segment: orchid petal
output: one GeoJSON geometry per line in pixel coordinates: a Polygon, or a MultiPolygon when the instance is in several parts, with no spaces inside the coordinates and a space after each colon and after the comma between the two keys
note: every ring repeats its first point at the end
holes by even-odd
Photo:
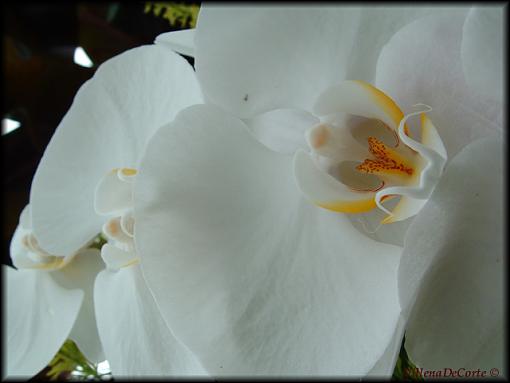
{"type": "Polygon", "coordinates": [[[122,250],[115,246],[108,244],[104,244],[101,250],[101,255],[103,260],[107,266],[108,270],[117,270],[124,267],[128,266],[132,264],[137,261],[136,253],[122,250]]]}
{"type": "Polygon", "coordinates": [[[292,158],[270,151],[251,137],[245,124],[212,106],[202,105],[188,108],[180,113],[172,124],[162,127],[152,139],[141,165],[135,188],[135,236],[145,278],[167,323],[178,338],[196,354],[205,368],[213,375],[365,375],[384,352],[394,333],[401,310],[395,299],[396,269],[401,248],[375,242],[360,234],[343,215],[319,209],[303,200],[294,180],[292,169],[292,158]]]}
{"type": "Polygon", "coordinates": [[[91,361],[96,363],[104,360],[104,355],[97,329],[93,298],[93,287],[95,278],[100,270],[104,269],[104,264],[101,259],[99,250],[95,249],[87,249],[80,252],[68,265],[61,269],[51,273],[54,280],[61,286],[68,289],[78,288],[84,291],[84,299],[74,325],[68,336],[71,339],[77,344],[81,352],[91,361]]]}
{"type": "Polygon", "coordinates": [[[195,29],[185,29],[187,30],[182,30],[164,33],[157,36],[155,40],[155,44],[169,47],[176,52],[190,57],[194,57],[194,47],[195,29]]]}
{"type": "Polygon", "coordinates": [[[102,215],[118,213],[131,207],[132,205],[132,187],[131,183],[123,181],[118,174],[120,169],[113,169],[102,177],[97,185],[94,195],[95,212],[102,215]]]}
{"type": "Polygon", "coordinates": [[[6,344],[6,377],[32,377],[48,364],[67,338],[78,314],[83,298],[83,292],[77,289],[69,290],[60,286],[54,281],[49,272],[45,272],[30,270],[16,270],[3,265],[3,271],[6,285],[5,294],[6,344]]]}
{"type": "Polygon", "coordinates": [[[441,156],[446,159],[448,156],[446,149],[442,140],[436,128],[430,119],[425,113],[421,113],[420,117],[421,133],[421,144],[422,144],[438,153],[441,156]]]}
{"type": "Polygon", "coordinates": [[[393,244],[399,246],[403,246],[405,236],[411,220],[398,221],[388,225],[382,224],[381,221],[387,217],[386,213],[379,209],[375,209],[369,212],[359,214],[347,214],[352,224],[363,234],[377,241],[389,244],[393,244]]]}
{"type": "Polygon", "coordinates": [[[13,265],[18,269],[32,269],[42,271],[49,271],[59,269],[63,267],[70,262],[74,254],[67,257],[55,257],[41,249],[36,238],[33,235],[30,225],[30,205],[26,205],[20,216],[20,221],[12,237],[10,244],[10,255],[13,265]]]}
{"type": "Polygon", "coordinates": [[[10,251],[10,256],[12,263],[17,269],[24,268],[39,268],[40,265],[33,259],[28,248],[23,243],[24,237],[30,233],[31,227],[31,216],[30,205],[27,204],[20,215],[19,223],[15,230],[11,240],[9,249],[10,251]]]}
{"type": "Polygon", "coordinates": [[[390,344],[389,343],[384,353],[367,375],[370,378],[378,377],[379,378],[391,378],[395,369],[395,367],[399,354],[402,343],[403,338],[405,331],[405,326],[406,320],[402,317],[400,317],[396,328],[390,344]]]}
{"type": "Polygon", "coordinates": [[[503,39],[504,32],[503,19],[504,7],[477,7],[470,10],[464,23],[461,50],[463,68],[466,80],[472,91],[477,92],[485,96],[495,100],[501,102],[503,98],[503,54],[504,50],[503,39]]]}
{"type": "Polygon", "coordinates": [[[27,204],[22,211],[20,215],[19,223],[21,227],[25,230],[31,230],[32,228],[32,223],[30,206],[31,205],[27,204]]]}
{"type": "Polygon", "coordinates": [[[37,268],[38,265],[36,261],[32,259],[29,251],[23,244],[23,238],[27,232],[20,224],[16,228],[10,243],[10,254],[11,260],[13,264],[17,269],[26,268],[37,268]]]}
{"type": "Polygon", "coordinates": [[[310,110],[315,98],[328,87],[348,78],[354,78],[372,82],[375,72],[375,63],[381,48],[398,29],[419,17],[433,13],[449,14],[455,12],[454,7],[323,7],[231,7],[204,4],[201,8],[197,23],[196,40],[197,52],[196,63],[197,73],[208,101],[221,106],[238,116],[245,118],[273,109],[288,107],[310,110]]]}
{"type": "Polygon", "coordinates": [[[399,287],[402,307],[409,312],[414,307],[409,320],[406,338],[406,346],[411,358],[418,366],[428,369],[456,368],[479,369],[501,368],[503,361],[503,347],[497,334],[502,334],[503,324],[503,248],[502,141],[500,136],[492,137],[476,141],[466,147],[453,158],[427,204],[414,220],[410,227],[406,238],[404,255],[399,270],[399,287]]]}
{"type": "Polygon", "coordinates": [[[176,339],[166,325],[143,278],[139,265],[122,268],[118,272],[102,271],[97,277],[94,289],[98,328],[112,372],[115,377],[154,376],[202,376],[206,373],[192,353],[176,339]]]}
{"type": "Polygon", "coordinates": [[[418,199],[403,195],[400,198],[399,202],[391,212],[391,215],[387,217],[383,220],[383,223],[388,224],[395,223],[393,222],[401,221],[414,216],[421,210],[426,203],[428,199],[418,199]]]}
{"type": "Polygon", "coordinates": [[[92,79],[85,83],[78,92],[70,109],[60,124],[47,147],[34,177],[30,197],[34,232],[43,249],[55,255],[64,255],[74,252],[100,232],[105,218],[95,214],[94,207],[94,192],[97,184],[102,177],[114,168],[135,168],[147,140],[158,127],[171,120],[181,108],[201,101],[201,94],[192,68],[183,58],[161,46],[143,46],[123,53],[109,60],[100,66],[92,79]]]}
{"type": "Polygon", "coordinates": [[[325,7],[320,8],[260,6],[255,7],[202,5],[197,22],[196,39],[196,71],[207,101],[220,106],[239,117],[248,118],[273,109],[284,108],[294,108],[310,110],[315,98],[328,86],[344,79],[358,27],[360,10],[353,8],[325,7]]]}
{"type": "Polygon", "coordinates": [[[442,142],[434,126],[425,114],[421,112],[414,112],[405,116],[399,124],[398,134],[401,141],[410,148],[420,154],[418,165],[422,168],[419,175],[419,183],[412,186],[392,186],[384,189],[376,193],[376,202],[378,207],[390,215],[382,221],[383,225],[406,219],[418,213],[425,204],[424,200],[428,199],[443,172],[444,166],[447,160],[440,153],[446,156],[446,151],[442,142]],[[416,141],[404,133],[404,125],[409,118],[421,113],[422,142],[416,141]],[[401,195],[402,197],[392,213],[380,204],[383,198],[394,194],[401,195]]]}
{"type": "Polygon", "coordinates": [[[391,96],[403,110],[411,110],[413,104],[422,103],[429,105],[432,109],[428,114],[430,118],[438,128],[447,151],[450,157],[468,143],[501,128],[501,103],[490,102],[471,90],[466,83],[462,70],[461,51],[462,29],[465,17],[465,10],[459,10],[460,15],[438,15],[422,18],[407,25],[397,32],[383,49],[377,63],[376,86],[391,96]]]}
{"type": "Polygon", "coordinates": [[[305,139],[305,131],[315,125],[319,123],[319,119],[308,112],[296,109],[277,109],[272,111],[261,114],[245,121],[255,138],[270,149],[283,154],[292,154],[298,149],[308,149],[305,139]]]}
{"type": "Polygon", "coordinates": [[[355,49],[351,54],[349,65],[346,78],[353,79],[359,79],[373,83],[375,74],[377,58],[382,48],[396,32],[407,24],[419,18],[434,14],[454,14],[459,12],[458,6],[449,7],[445,6],[438,7],[434,6],[421,7],[416,4],[405,6],[380,6],[376,3],[373,3],[368,6],[363,7],[360,22],[360,27],[357,32],[356,36],[355,49]]]}
{"type": "Polygon", "coordinates": [[[319,115],[328,115],[334,113],[347,113],[372,119],[377,119],[383,122],[395,132],[398,130],[398,126],[404,115],[397,104],[387,95],[375,87],[363,81],[345,81],[340,84],[330,87],[321,94],[316,101],[314,107],[314,112],[319,115]]]}

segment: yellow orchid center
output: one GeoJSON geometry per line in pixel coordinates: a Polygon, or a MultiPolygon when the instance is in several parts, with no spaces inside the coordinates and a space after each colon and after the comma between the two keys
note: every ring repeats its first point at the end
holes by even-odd
{"type": "Polygon", "coordinates": [[[379,174],[383,175],[387,174],[391,175],[412,176],[415,171],[412,164],[408,159],[401,155],[396,151],[389,148],[381,141],[374,137],[368,137],[369,152],[376,158],[374,159],[365,159],[362,164],[358,165],[356,169],[361,172],[378,175],[379,174]]]}
{"type": "Polygon", "coordinates": [[[377,207],[389,215],[381,223],[391,223],[415,215],[424,204],[438,181],[447,158],[446,151],[437,131],[426,114],[430,109],[425,112],[415,112],[405,115],[394,101],[379,89],[360,81],[347,81],[326,91],[319,97],[315,108],[327,117],[326,122],[322,122],[307,131],[306,136],[311,152],[308,156],[305,152],[297,154],[294,161],[294,170],[297,182],[301,190],[314,204],[332,211],[344,213],[361,213],[369,211],[377,207]],[[407,124],[408,118],[421,114],[420,124],[421,138],[420,143],[412,138],[407,124]],[[385,208],[381,203],[396,197],[400,198],[392,212],[385,208]],[[386,141],[394,138],[396,142],[392,148],[386,141]]]}

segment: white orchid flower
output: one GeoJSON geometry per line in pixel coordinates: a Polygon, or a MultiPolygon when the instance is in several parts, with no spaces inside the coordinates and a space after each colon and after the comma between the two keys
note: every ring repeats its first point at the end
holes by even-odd
{"type": "MultiPolygon", "coordinates": [[[[467,81],[462,69],[478,76],[500,76],[478,72],[483,65],[462,65],[461,57],[475,57],[479,48],[468,25],[472,12],[467,9],[387,9],[202,7],[192,46],[185,51],[195,54],[197,73],[206,98],[212,105],[195,106],[182,111],[172,123],[161,128],[151,140],[141,164],[135,191],[135,221],[144,274],[167,323],[213,375],[391,375],[417,288],[428,269],[424,263],[417,279],[405,267],[424,251],[414,247],[412,230],[406,240],[405,260],[401,262],[402,247],[388,244],[401,244],[411,217],[421,211],[431,196],[441,200],[458,191],[447,186],[432,194],[442,173],[447,154],[451,157],[472,140],[501,130],[501,99],[486,101],[495,91],[487,86],[481,97],[470,87],[487,81],[467,81]],[[382,225],[377,242],[355,228],[347,214],[384,206],[383,196],[403,195],[384,222],[406,220],[400,224],[382,225]],[[354,186],[353,172],[345,174],[340,167],[346,161],[355,162],[359,171],[378,175],[377,183],[354,186]],[[415,110],[410,107],[418,102],[430,106],[413,129],[415,110]],[[410,280],[414,281],[412,298],[398,300],[410,280]],[[342,82],[347,78],[374,82],[377,88],[359,81],[342,82]],[[396,226],[398,237],[386,227],[396,226]],[[422,130],[421,138],[416,132],[417,124],[422,130]]],[[[162,45],[185,46],[191,34],[165,35],[155,40],[162,45]]],[[[474,144],[451,162],[471,166],[465,158],[481,149],[474,144]]],[[[437,252],[432,251],[426,258],[435,259],[437,252]]],[[[434,230],[423,224],[421,231],[434,230]]],[[[414,227],[424,221],[419,216],[414,227]]]]}
{"type": "MultiPolygon", "coordinates": [[[[165,48],[154,46],[143,46],[123,53],[102,64],[91,79],[80,88],[70,109],[57,129],[44,153],[33,180],[30,197],[33,236],[44,251],[61,257],[73,253],[102,232],[109,242],[101,248],[101,257],[107,268],[97,274],[93,288],[95,316],[100,340],[114,376],[171,375],[204,375],[205,371],[190,352],[173,335],[166,325],[141,274],[134,236],[135,224],[130,213],[132,209],[132,188],[135,181],[138,164],[147,140],[160,125],[172,120],[180,109],[202,101],[201,93],[192,68],[183,58],[165,48]]],[[[34,329],[40,338],[53,337],[52,333],[39,333],[52,325],[52,318],[43,311],[35,313],[31,320],[38,325],[34,329]]],[[[37,301],[39,290],[27,288],[26,294],[37,301]]],[[[58,339],[50,342],[62,342],[67,334],[63,328],[58,339]]],[[[99,254],[86,254],[98,261],[99,254]]],[[[27,331],[21,326],[12,332],[27,331]]],[[[77,339],[80,348],[84,345],[77,339]]],[[[67,268],[75,262],[71,260],[67,268]]],[[[14,305],[24,304],[16,301],[14,305]]]]}

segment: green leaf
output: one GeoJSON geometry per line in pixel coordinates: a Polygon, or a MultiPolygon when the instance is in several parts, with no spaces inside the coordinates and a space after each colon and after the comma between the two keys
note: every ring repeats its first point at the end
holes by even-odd
{"type": "Polygon", "coordinates": [[[88,246],[88,248],[92,248],[96,249],[101,250],[102,246],[107,243],[107,239],[101,234],[98,234],[90,243],[88,246]]]}
{"type": "Polygon", "coordinates": [[[76,380],[100,380],[103,375],[99,373],[95,364],[87,360],[85,356],[81,352],[78,347],[73,341],[68,339],[62,346],[48,366],[50,368],[46,375],[50,380],[57,380],[63,375],[71,375],[76,380]]]}
{"type": "Polygon", "coordinates": [[[183,29],[186,28],[194,28],[197,20],[199,9],[200,8],[198,4],[191,4],[175,2],[146,2],[144,8],[144,13],[151,13],[156,17],[167,19],[171,27],[183,29]]]}
{"type": "Polygon", "coordinates": [[[411,361],[409,357],[405,348],[405,335],[401,345],[399,356],[392,376],[392,380],[400,381],[404,380],[409,381],[424,381],[423,377],[420,375],[418,367],[411,361]]]}

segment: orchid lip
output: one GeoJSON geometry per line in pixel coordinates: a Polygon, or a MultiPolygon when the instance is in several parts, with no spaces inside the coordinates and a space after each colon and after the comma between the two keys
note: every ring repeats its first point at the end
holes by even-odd
{"type": "Polygon", "coordinates": [[[363,213],[377,207],[388,215],[381,223],[390,223],[408,218],[416,214],[423,205],[422,202],[408,202],[428,199],[441,176],[446,160],[446,151],[437,131],[426,115],[432,109],[424,104],[417,104],[413,106],[425,106],[425,110],[414,112],[404,115],[393,101],[381,91],[368,84],[357,81],[350,81],[328,90],[319,99],[319,110],[339,121],[332,120],[315,126],[305,134],[310,150],[309,156],[316,166],[308,165],[302,154],[296,153],[294,170],[299,189],[315,204],[332,211],[347,213],[363,213]],[[378,178],[377,185],[374,180],[356,181],[357,185],[352,184],[355,180],[352,175],[331,173],[331,169],[341,162],[359,162],[355,169],[358,173],[378,178]],[[345,102],[354,108],[358,121],[342,117],[341,112],[348,115],[350,111],[334,105],[329,99],[344,99],[354,93],[353,100],[345,102]],[[407,121],[415,115],[421,115],[421,142],[412,139],[407,121]],[[391,197],[401,197],[392,212],[384,207],[382,201],[391,197]],[[393,134],[395,142],[387,145],[379,135],[383,133],[382,126],[393,134]],[[362,146],[360,139],[368,141],[368,149],[362,146]],[[314,172],[324,172],[324,176],[314,176],[314,172]]]}
{"type": "Polygon", "coordinates": [[[353,191],[362,192],[376,192],[384,188],[386,182],[381,180],[381,183],[376,188],[370,189],[361,189],[355,188],[351,186],[350,187],[353,191]]]}
{"type": "Polygon", "coordinates": [[[115,168],[106,174],[99,182],[96,188],[96,194],[94,203],[98,214],[108,217],[102,228],[102,232],[108,242],[101,249],[101,255],[108,269],[115,271],[138,263],[138,259],[135,248],[134,239],[134,227],[132,193],[133,195],[133,182],[136,180],[137,170],[132,168],[115,168]]]}
{"type": "Polygon", "coordinates": [[[30,264],[24,264],[21,266],[15,262],[17,268],[34,269],[50,271],[61,269],[71,262],[75,258],[76,253],[65,257],[57,256],[49,254],[40,247],[36,238],[32,232],[29,231],[21,237],[21,245],[27,252],[28,259],[30,260],[30,264]]]}
{"type": "MultiPolygon", "coordinates": [[[[376,202],[379,208],[391,217],[394,214],[382,206],[381,199],[392,194],[398,194],[411,197],[417,199],[428,199],[435,187],[442,173],[447,158],[445,158],[435,151],[412,139],[404,133],[404,124],[410,117],[424,113],[423,111],[418,111],[406,115],[399,124],[398,133],[401,140],[409,147],[419,153],[421,157],[427,161],[427,166],[421,171],[420,176],[419,185],[411,187],[394,186],[380,191],[376,194],[376,202]]],[[[422,104],[417,104],[414,106],[423,105],[428,108],[427,112],[432,110],[429,106],[422,104]]]]}

